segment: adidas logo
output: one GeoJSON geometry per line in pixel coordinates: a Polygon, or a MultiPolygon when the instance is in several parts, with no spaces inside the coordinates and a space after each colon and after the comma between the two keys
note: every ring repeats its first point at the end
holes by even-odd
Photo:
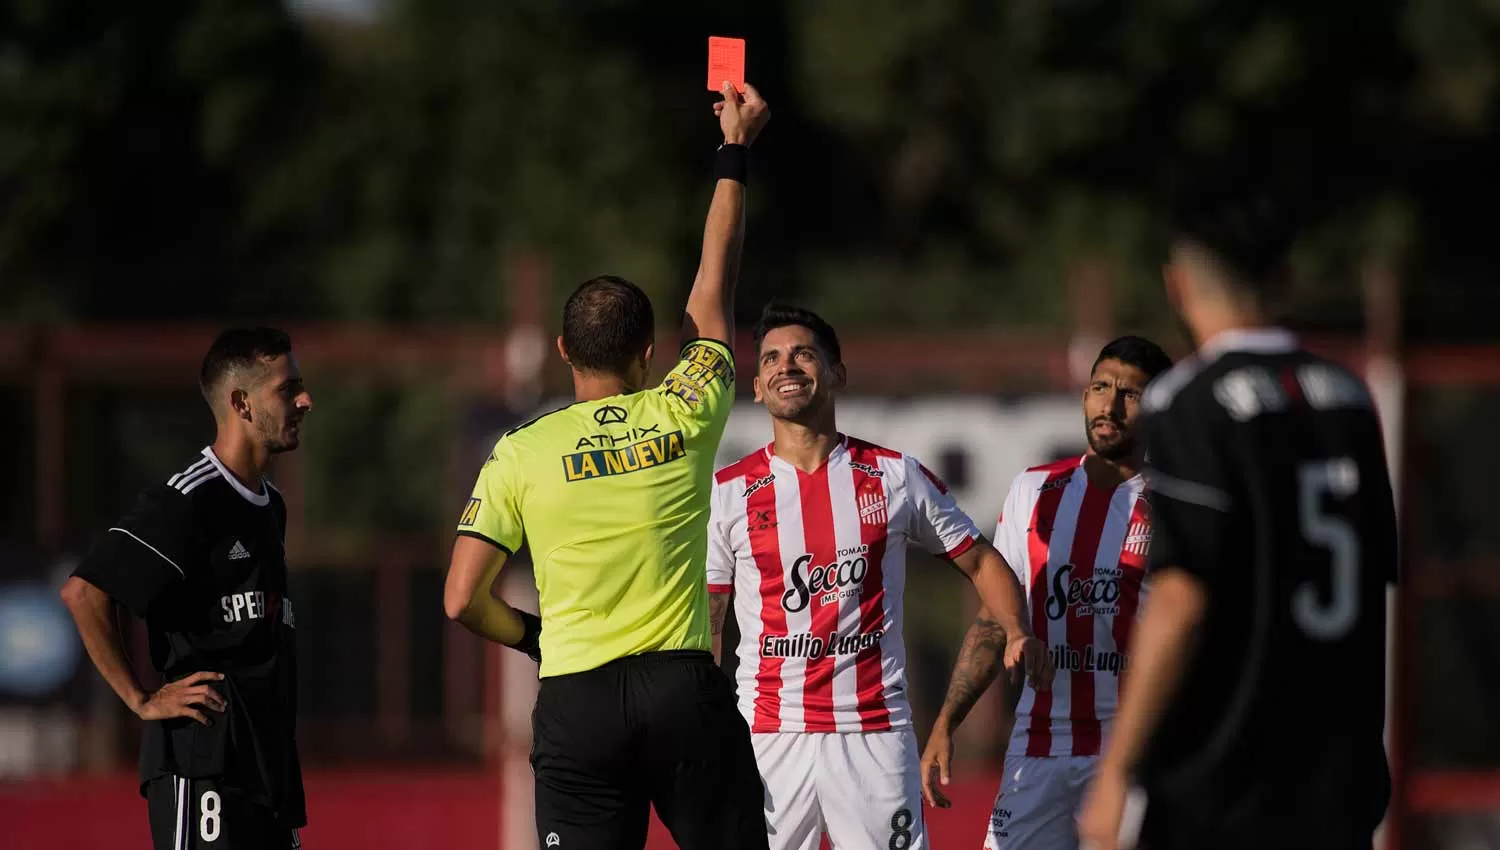
{"type": "Polygon", "coordinates": [[[250,553],[243,545],[240,541],[236,540],[227,557],[231,560],[238,560],[251,557],[250,553]]]}

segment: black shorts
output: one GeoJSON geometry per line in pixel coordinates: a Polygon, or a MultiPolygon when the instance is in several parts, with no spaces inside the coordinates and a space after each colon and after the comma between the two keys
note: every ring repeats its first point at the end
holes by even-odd
{"type": "Polygon", "coordinates": [[[645,846],[651,805],[682,850],[768,850],[763,791],[747,725],[736,708],[731,682],[707,652],[677,651],[630,656],[586,672],[542,679],[534,711],[531,762],[535,777],[535,811],[539,848],[588,848],[592,850],[637,850],[645,846]]]}
{"type": "Polygon", "coordinates": [[[145,788],[154,850],[301,850],[297,831],[280,825],[271,809],[235,789],[223,787],[215,778],[186,779],[166,774],[151,780],[145,788]]]}

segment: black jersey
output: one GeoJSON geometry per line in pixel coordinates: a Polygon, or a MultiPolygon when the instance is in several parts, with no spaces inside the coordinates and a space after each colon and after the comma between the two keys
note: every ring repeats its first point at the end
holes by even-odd
{"type": "Polygon", "coordinates": [[[1199,846],[1366,847],[1386,808],[1391,786],[1383,744],[1386,640],[1386,586],[1396,580],[1397,534],[1392,492],[1377,413],[1365,383],[1341,367],[1301,350],[1284,330],[1227,332],[1151,384],[1144,395],[1142,416],[1155,535],[1149,557],[1150,569],[1179,568],[1202,581],[1208,604],[1189,663],[1143,760],[1141,779],[1148,793],[1147,823],[1166,818],[1171,833],[1199,846]]]}
{"type": "Polygon", "coordinates": [[[305,825],[305,806],[294,734],[297,708],[294,617],[287,590],[284,538],[286,507],[279,493],[265,480],[257,491],[246,487],[206,447],[201,458],[167,481],[142,491],[133,508],[110,529],[77,568],[74,575],[105,591],[147,622],[153,666],[169,681],[200,671],[223,672],[225,679],[215,683],[227,704],[225,713],[204,712],[214,723],[208,727],[186,717],[146,723],[140,761],[142,787],[155,777],[216,778],[268,806],[288,829],[305,825]]]}

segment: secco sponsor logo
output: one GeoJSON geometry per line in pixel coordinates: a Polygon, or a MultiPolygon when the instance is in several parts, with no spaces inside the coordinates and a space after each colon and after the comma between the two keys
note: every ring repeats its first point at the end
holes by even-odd
{"type": "Polygon", "coordinates": [[[795,560],[788,572],[789,587],[782,597],[782,605],[787,612],[795,613],[804,610],[814,596],[818,597],[821,604],[829,604],[845,597],[857,594],[868,571],[867,544],[840,550],[836,560],[826,565],[812,565],[812,554],[804,554],[795,560]]]}
{"type": "Polygon", "coordinates": [[[1045,608],[1046,615],[1053,620],[1061,619],[1071,607],[1077,616],[1090,615],[1115,615],[1119,613],[1119,602],[1121,594],[1120,579],[1123,573],[1119,568],[1096,567],[1092,576],[1086,579],[1074,578],[1074,564],[1064,564],[1054,575],[1045,608]]]}

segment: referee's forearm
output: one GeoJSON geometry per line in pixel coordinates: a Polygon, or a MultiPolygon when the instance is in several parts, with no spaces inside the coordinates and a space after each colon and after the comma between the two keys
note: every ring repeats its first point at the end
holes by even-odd
{"type": "Polygon", "coordinates": [[[489,595],[487,589],[481,598],[477,593],[454,619],[470,631],[487,640],[509,646],[514,646],[521,642],[525,633],[525,626],[518,611],[503,601],[495,599],[489,595]]]}
{"type": "Polygon", "coordinates": [[[691,325],[688,336],[731,341],[734,297],[744,237],[744,185],[736,180],[718,179],[705,225],[700,263],[686,307],[687,320],[691,325]]]}
{"type": "Polygon", "coordinates": [[[744,242],[744,201],[745,187],[743,183],[728,178],[717,180],[714,194],[706,221],[700,268],[702,283],[708,287],[731,291],[736,281],[744,242]]]}

